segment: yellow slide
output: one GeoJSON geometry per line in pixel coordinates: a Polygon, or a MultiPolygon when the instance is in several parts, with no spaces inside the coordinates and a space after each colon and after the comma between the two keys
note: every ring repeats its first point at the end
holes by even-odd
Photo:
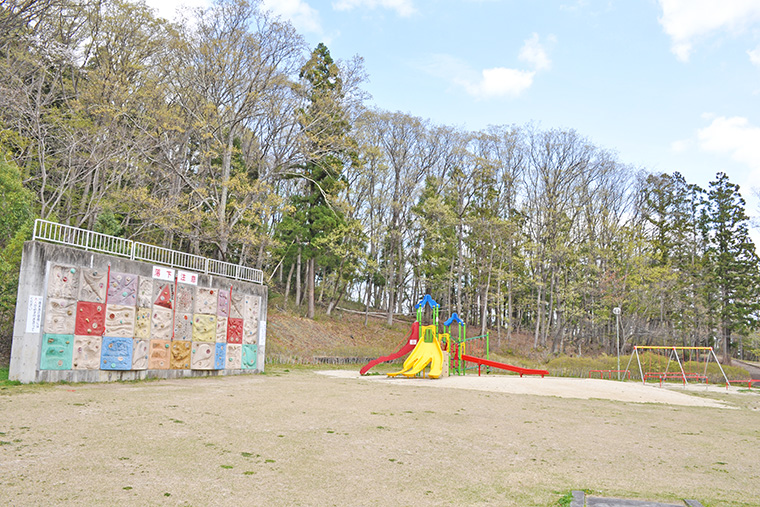
{"type": "Polygon", "coordinates": [[[429,365],[429,371],[428,376],[432,378],[437,378],[441,376],[443,365],[443,355],[435,324],[428,326],[420,326],[419,331],[420,339],[403,365],[403,370],[392,373],[388,373],[388,376],[393,377],[400,375],[407,377],[413,377],[429,365]]]}

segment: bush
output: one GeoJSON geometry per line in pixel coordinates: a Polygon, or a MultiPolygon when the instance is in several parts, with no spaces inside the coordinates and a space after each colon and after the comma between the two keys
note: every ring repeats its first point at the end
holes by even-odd
{"type": "Polygon", "coordinates": [[[33,196],[31,192],[23,187],[22,177],[18,167],[13,164],[6,162],[0,153],[0,218],[0,364],[7,364],[9,359],[18,284],[18,277],[24,241],[30,237],[33,224],[33,196]]]}

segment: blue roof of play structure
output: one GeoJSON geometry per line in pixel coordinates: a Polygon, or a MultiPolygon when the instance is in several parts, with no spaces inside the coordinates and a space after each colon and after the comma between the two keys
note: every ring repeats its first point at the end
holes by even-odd
{"type": "Polygon", "coordinates": [[[449,326],[455,321],[460,325],[465,326],[464,322],[460,319],[456,312],[454,312],[451,316],[443,325],[445,326],[449,326]]]}
{"type": "Polygon", "coordinates": [[[428,294],[424,296],[424,297],[420,302],[415,305],[415,310],[419,309],[420,307],[424,307],[425,304],[428,304],[431,308],[435,308],[441,306],[428,294]]]}

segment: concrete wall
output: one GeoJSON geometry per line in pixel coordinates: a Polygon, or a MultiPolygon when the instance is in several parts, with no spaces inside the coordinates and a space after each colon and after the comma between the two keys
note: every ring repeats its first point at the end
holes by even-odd
{"type": "Polygon", "coordinates": [[[267,287],[193,272],[197,285],[156,279],[152,264],[41,242],[27,242],[24,246],[20,275],[11,356],[9,378],[26,383],[43,381],[96,382],[102,381],[207,376],[263,372],[265,360],[267,307],[267,287]]]}

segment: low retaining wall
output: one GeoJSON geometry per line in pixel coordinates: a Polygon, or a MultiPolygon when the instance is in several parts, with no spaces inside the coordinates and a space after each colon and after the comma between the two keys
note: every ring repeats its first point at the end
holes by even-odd
{"type": "Polygon", "coordinates": [[[43,242],[31,241],[24,244],[17,300],[9,378],[23,382],[88,382],[205,376],[263,372],[265,361],[267,305],[268,292],[265,286],[221,277],[189,272],[43,242]]]}
{"type": "Polygon", "coordinates": [[[370,358],[366,357],[344,357],[322,356],[314,356],[313,360],[315,364],[330,364],[334,365],[353,364],[365,364],[375,359],[374,357],[370,358]]]}

